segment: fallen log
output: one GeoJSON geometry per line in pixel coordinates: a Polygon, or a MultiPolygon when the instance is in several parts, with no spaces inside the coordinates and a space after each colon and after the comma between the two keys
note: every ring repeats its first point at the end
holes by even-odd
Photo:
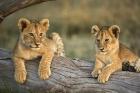
{"type": "Polygon", "coordinates": [[[50,1],[54,1],[52,0],[0,0],[0,24],[4,19],[4,18],[11,14],[11,13],[15,13],[14,12],[26,7],[33,5],[38,4],[42,2],[50,1]]]}
{"type": "Polygon", "coordinates": [[[84,92],[91,93],[139,93],[140,91],[140,73],[131,72],[125,71],[117,72],[112,75],[111,76],[110,80],[105,84],[102,84],[98,83],[96,79],[92,78],[91,73],[93,67],[93,63],[88,61],[78,59],[74,59],[61,57],[55,57],[53,60],[51,68],[52,72],[52,73],[51,77],[47,80],[40,80],[38,74],[37,75],[39,59],[36,59],[29,62],[26,62],[26,68],[28,73],[27,77],[27,81],[23,84],[18,84],[14,79],[14,67],[12,62],[10,58],[10,55],[11,53],[5,50],[1,49],[0,50],[0,93],[6,90],[11,91],[13,92],[11,93],[58,93],[56,92],[63,93],[86,93],[84,92]]]}

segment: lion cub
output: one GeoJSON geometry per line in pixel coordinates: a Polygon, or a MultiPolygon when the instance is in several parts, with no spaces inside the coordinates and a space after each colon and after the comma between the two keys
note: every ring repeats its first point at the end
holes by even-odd
{"type": "Polygon", "coordinates": [[[38,72],[40,79],[44,79],[42,80],[48,79],[51,74],[51,70],[50,67],[52,59],[56,53],[57,56],[64,56],[64,48],[62,40],[58,33],[52,33],[52,35],[50,38],[46,38],[46,32],[48,31],[49,25],[49,20],[47,19],[43,19],[40,21],[32,21],[25,18],[20,18],[18,22],[18,26],[20,30],[20,33],[19,38],[15,47],[13,51],[13,55],[12,58],[14,63],[15,69],[15,80],[20,83],[24,83],[24,82],[26,79],[27,71],[26,73],[25,62],[27,60],[32,60],[32,59],[37,57],[40,56],[42,57],[40,62],[38,72]]]}
{"type": "Polygon", "coordinates": [[[140,72],[140,60],[138,56],[129,50],[126,46],[119,42],[119,36],[120,30],[119,26],[115,25],[109,26],[104,26],[101,28],[100,28],[96,25],[95,24],[92,28],[91,33],[94,34],[95,38],[96,56],[96,60],[94,70],[93,69],[92,76],[94,77],[98,77],[98,82],[103,83],[105,83],[109,78],[112,73],[118,70],[121,70],[122,68],[122,64],[125,62],[129,62],[130,65],[135,67],[136,71],[139,72],[140,72]]]}

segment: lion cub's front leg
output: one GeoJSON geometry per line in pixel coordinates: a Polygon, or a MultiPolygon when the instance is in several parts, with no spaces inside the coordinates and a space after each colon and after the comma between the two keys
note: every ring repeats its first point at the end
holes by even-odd
{"type": "Polygon", "coordinates": [[[13,57],[14,64],[15,68],[15,75],[14,76],[16,81],[20,83],[24,83],[25,82],[27,73],[25,67],[24,60],[20,58],[16,57],[13,57]]]}
{"type": "Polygon", "coordinates": [[[99,74],[100,74],[103,67],[103,63],[99,60],[96,58],[95,66],[94,69],[91,74],[92,74],[93,77],[97,78],[99,74]]]}
{"type": "Polygon", "coordinates": [[[121,69],[122,67],[122,63],[121,65],[120,61],[116,61],[114,62],[110,64],[109,64],[103,68],[101,73],[99,74],[98,78],[98,82],[103,83],[107,82],[111,74],[116,71],[121,69]]]}
{"type": "Polygon", "coordinates": [[[51,74],[51,69],[50,68],[53,56],[54,56],[52,52],[46,52],[48,53],[43,55],[39,65],[38,73],[41,80],[42,79],[43,80],[48,79],[51,74]]]}

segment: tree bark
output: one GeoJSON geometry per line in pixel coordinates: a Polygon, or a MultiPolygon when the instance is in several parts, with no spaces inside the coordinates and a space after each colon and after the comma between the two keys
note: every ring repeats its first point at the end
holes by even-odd
{"type": "Polygon", "coordinates": [[[91,73],[91,72],[93,68],[93,63],[88,61],[77,59],[73,59],[61,57],[55,57],[53,60],[51,67],[52,73],[51,77],[47,80],[40,80],[38,74],[37,75],[38,69],[38,67],[39,59],[31,60],[33,61],[26,62],[26,67],[28,75],[27,76],[27,81],[23,84],[18,84],[14,79],[14,67],[12,62],[10,58],[10,55],[11,53],[5,50],[1,49],[0,50],[0,91],[9,90],[7,91],[12,91],[12,93],[57,93],[55,92],[64,93],[86,93],[84,92],[91,93],[136,93],[140,93],[140,73],[137,73],[125,71],[117,72],[112,75],[111,76],[109,80],[106,84],[99,84],[96,79],[92,78],[91,73]]]}
{"type": "Polygon", "coordinates": [[[20,9],[33,5],[38,4],[42,2],[49,1],[54,1],[52,0],[0,0],[0,24],[4,19],[4,18],[12,13],[14,13],[14,12],[19,10],[20,9]]]}

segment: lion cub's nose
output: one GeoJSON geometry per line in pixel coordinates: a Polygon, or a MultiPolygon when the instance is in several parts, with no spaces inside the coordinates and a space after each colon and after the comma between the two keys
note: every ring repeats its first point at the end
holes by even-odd
{"type": "Polygon", "coordinates": [[[40,43],[36,43],[36,46],[39,47],[40,45],[40,43]]]}

